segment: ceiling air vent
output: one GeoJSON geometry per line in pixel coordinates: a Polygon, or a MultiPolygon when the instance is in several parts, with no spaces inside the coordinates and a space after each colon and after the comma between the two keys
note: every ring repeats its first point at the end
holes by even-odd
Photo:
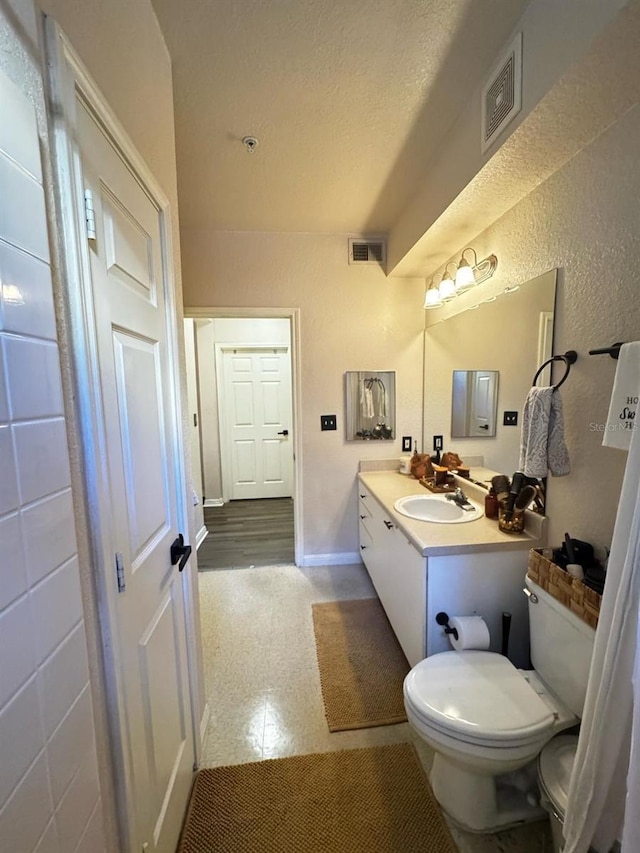
{"type": "Polygon", "coordinates": [[[522,84],[522,34],[519,33],[494,69],[482,92],[482,152],[486,151],[519,112],[521,108],[522,84]]]}
{"type": "Polygon", "coordinates": [[[385,261],[385,242],[380,239],[349,239],[349,264],[370,264],[383,265],[385,261]]]}

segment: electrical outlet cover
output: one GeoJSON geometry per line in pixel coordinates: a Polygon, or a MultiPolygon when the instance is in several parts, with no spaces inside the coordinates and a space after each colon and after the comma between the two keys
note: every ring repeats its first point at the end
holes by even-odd
{"type": "Polygon", "coordinates": [[[503,420],[503,426],[517,426],[518,422],[518,411],[504,411],[503,420]]]}
{"type": "Polygon", "coordinates": [[[433,451],[443,451],[443,435],[433,435],[433,451]]]}
{"type": "Polygon", "coordinates": [[[337,429],[337,415],[322,415],[321,418],[321,431],[329,431],[337,429]]]}

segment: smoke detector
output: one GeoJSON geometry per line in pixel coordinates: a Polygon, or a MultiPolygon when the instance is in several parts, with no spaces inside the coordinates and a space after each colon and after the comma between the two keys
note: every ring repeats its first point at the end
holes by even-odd
{"type": "Polygon", "coordinates": [[[246,149],[248,153],[253,154],[258,146],[259,144],[259,140],[252,136],[246,136],[241,140],[246,149]]]}

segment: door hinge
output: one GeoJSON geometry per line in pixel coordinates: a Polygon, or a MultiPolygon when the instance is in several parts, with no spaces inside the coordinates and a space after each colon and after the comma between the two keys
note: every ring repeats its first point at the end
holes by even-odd
{"type": "Polygon", "coordinates": [[[85,216],[87,236],[87,240],[96,240],[97,236],[95,218],[95,213],[93,197],[93,193],[91,190],[85,189],[84,195],[85,205],[85,216]]]}
{"type": "Polygon", "coordinates": [[[120,593],[124,591],[126,586],[125,579],[124,566],[123,555],[119,552],[115,554],[116,569],[118,592],[120,593]]]}

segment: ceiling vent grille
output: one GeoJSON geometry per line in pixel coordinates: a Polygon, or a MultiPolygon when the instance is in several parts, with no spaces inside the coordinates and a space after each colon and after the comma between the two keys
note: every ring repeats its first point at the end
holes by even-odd
{"type": "Polygon", "coordinates": [[[369,239],[355,238],[348,241],[349,253],[348,254],[349,264],[369,264],[384,265],[386,257],[386,246],[384,240],[378,239],[369,239]]]}
{"type": "Polygon", "coordinates": [[[522,96],[522,34],[519,33],[494,69],[482,92],[482,152],[486,151],[520,111],[522,96]]]}

